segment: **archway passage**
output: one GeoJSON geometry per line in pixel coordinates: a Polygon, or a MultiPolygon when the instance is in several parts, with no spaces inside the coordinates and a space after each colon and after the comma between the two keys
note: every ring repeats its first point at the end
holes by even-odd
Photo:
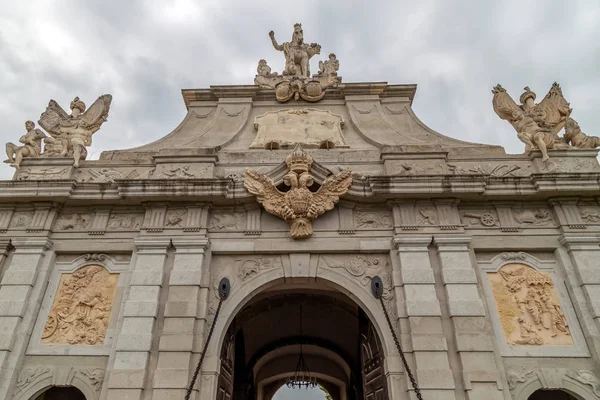
{"type": "Polygon", "coordinates": [[[33,399],[31,400],[86,400],[86,398],[82,392],[78,389],[74,387],[52,387],[45,391],[33,399]]]}
{"type": "Polygon", "coordinates": [[[581,400],[566,392],[559,390],[538,390],[529,396],[528,400],[581,400]]]}
{"type": "Polygon", "coordinates": [[[376,330],[363,310],[347,296],[330,288],[314,285],[309,288],[282,284],[256,295],[236,316],[227,331],[221,350],[221,367],[217,400],[231,399],[242,400],[272,400],[275,394],[295,372],[300,354],[304,357],[309,372],[331,396],[332,400],[374,400],[387,399],[388,390],[384,370],[384,353],[376,330]]]}

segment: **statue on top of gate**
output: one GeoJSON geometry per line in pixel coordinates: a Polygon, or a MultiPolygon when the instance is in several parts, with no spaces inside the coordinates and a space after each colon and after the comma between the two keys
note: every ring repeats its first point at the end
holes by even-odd
{"type": "Polygon", "coordinates": [[[284,53],[285,65],[282,75],[273,74],[265,59],[260,60],[257,69],[257,73],[254,83],[264,89],[275,89],[277,101],[286,102],[293,97],[297,100],[301,98],[307,101],[315,102],[323,98],[326,88],[335,87],[342,79],[336,75],[339,68],[339,62],[332,52],[328,61],[321,61],[319,72],[311,77],[309,60],[315,55],[320,54],[321,46],[316,43],[305,44],[301,24],[297,23],[294,27],[291,41],[280,44],[276,41],[274,31],[268,32],[274,48],[284,53]]]}

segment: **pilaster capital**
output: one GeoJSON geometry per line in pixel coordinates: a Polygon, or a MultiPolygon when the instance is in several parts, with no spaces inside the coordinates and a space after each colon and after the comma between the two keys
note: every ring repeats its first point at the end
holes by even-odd
{"type": "Polygon", "coordinates": [[[135,239],[134,243],[138,250],[139,251],[162,251],[166,252],[169,247],[173,245],[170,238],[162,237],[140,237],[142,238],[135,239]]]}
{"type": "Polygon", "coordinates": [[[16,252],[19,252],[23,250],[32,251],[36,251],[36,250],[41,252],[50,249],[54,243],[50,239],[43,237],[31,237],[27,238],[16,238],[11,240],[11,244],[15,247],[16,252]]]}
{"type": "Polygon", "coordinates": [[[565,247],[569,251],[577,250],[582,251],[600,251],[600,238],[598,234],[590,235],[567,235],[563,234],[559,239],[559,243],[565,247]]]}
{"type": "Polygon", "coordinates": [[[465,235],[460,234],[456,235],[442,235],[444,236],[435,235],[433,239],[433,244],[437,247],[439,251],[463,251],[468,249],[468,245],[471,243],[472,237],[465,235]]]}
{"type": "Polygon", "coordinates": [[[200,250],[203,252],[210,247],[210,242],[207,237],[193,238],[181,237],[172,239],[172,244],[175,248],[176,252],[194,250],[200,250]]]}
{"type": "Polygon", "coordinates": [[[403,237],[399,236],[393,238],[393,243],[397,250],[405,252],[412,251],[427,251],[428,246],[432,243],[432,236],[419,236],[403,237]]]}

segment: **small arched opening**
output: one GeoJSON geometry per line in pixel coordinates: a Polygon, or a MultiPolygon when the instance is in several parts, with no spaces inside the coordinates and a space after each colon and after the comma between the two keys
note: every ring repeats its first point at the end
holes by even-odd
{"type": "Polygon", "coordinates": [[[528,400],[583,400],[579,398],[564,391],[560,390],[538,390],[531,394],[528,398],[528,400]]]}
{"type": "Polygon", "coordinates": [[[57,386],[49,388],[49,389],[34,397],[30,400],[86,400],[85,395],[78,389],[74,387],[55,387],[57,386]]]}

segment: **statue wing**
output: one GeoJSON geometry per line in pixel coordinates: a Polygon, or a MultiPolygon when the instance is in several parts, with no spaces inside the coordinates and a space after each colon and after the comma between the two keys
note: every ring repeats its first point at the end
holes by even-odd
{"type": "Polygon", "coordinates": [[[108,114],[112,100],[112,95],[106,94],[101,96],[88,108],[86,112],[82,114],[81,118],[86,124],[87,129],[89,129],[92,133],[97,131],[103,123],[107,120],[108,114]]]}
{"type": "Polygon", "coordinates": [[[64,120],[69,118],[69,114],[63,110],[61,106],[54,100],[50,100],[45,112],[42,113],[38,122],[39,125],[53,136],[60,136],[58,130],[60,122],[64,120]]]}
{"type": "Polygon", "coordinates": [[[312,203],[318,207],[319,215],[327,211],[332,210],[339,199],[342,196],[348,191],[352,183],[352,177],[350,169],[347,169],[326,179],[313,197],[312,203]]]}
{"type": "Polygon", "coordinates": [[[542,111],[543,119],[543,125],[552,129],[553,133],[558,133],[563,127],[572,110],[569,103],[567,101],[563,96],[562,91],[559,84],[555,82],[545,97],[536,107],[537,109],[542,111]]]}
{"type": "Polygon", "coordinates": [[[255,195],[258,202],[263,205],[266,211],[279,217],[284,218],[285,195],[278,190],[272,180],[264,175],[252,169],[247,169],[245,172],[244,186],[251,194],[255,195]]]}
{"type": "Polygon", "coordinates": [[[521,108],[517,104],[500,84],[498,84],[492,89],[492,93],[494,94],[492,102],[494,110],[499,117],[510,122],[514,120],[513,114],[516,112],[522,112],[521,108]]]}

